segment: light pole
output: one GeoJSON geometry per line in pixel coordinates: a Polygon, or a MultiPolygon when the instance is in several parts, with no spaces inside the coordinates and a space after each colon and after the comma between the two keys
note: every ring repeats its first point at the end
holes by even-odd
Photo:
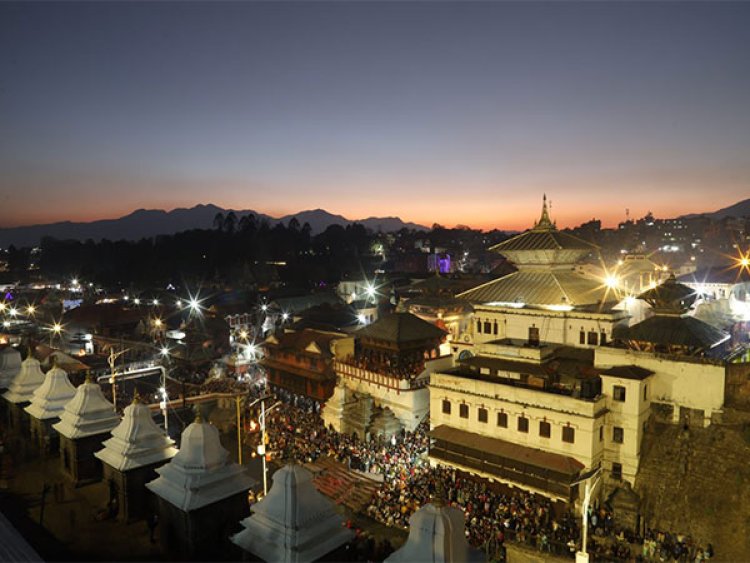
{"type": "Polygon", "coordinates": [[[584,499],[582,509],[582,542],[581,549],[576,554],[576,563],[589,563],[589,555],[587,551],[588,521],[588,509],[590,504],[591,496],[601,479],[601,467],[598,467],[587,473],[578,480],[571,484],[571,486],[585,481],[585,486],[584,499]]]}
{"type": "Polygon", "coordinates": [[[267,476],[266,453],[266,443],[267,439],[266,430],[266,415],[282,402],[278,401],[268,409],[265,408],[265,399],[270,397],[265,396],[260,399],[261,403],[261,409],[262,411],[259,420],[261,427],[261,443],[258,447],[258,452],[262,457],[263,486],[264,496],[267,494],[267,476]]]}

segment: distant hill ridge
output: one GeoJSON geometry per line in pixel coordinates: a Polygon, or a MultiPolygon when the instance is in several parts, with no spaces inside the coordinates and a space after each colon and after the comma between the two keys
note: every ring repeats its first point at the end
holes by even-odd
{"type": "Polygon", "coordinates": [[[352,223],[359,223],[374,231],[390,232],[404,228],[428,230],[425,226],[403,221],[397,217],[371,217],[359,220],[349,219],[340,215],[332,214],[322,209],[309,210],[277,218],[251,210],[239,210],[225,209],[212,204],[200,204],[190,208],[179,208],[169,211],[158,209],[138,209],[127,215],[116,219],[108,219],[89,222],[76,222],[66,221],[46,224],[7,228],[0,228],[0,247],[7,247],[12,244],[18,247],[38,245],[44,235],[60,239],[86,240],[91,239],[98,241],[102,239],[117,240],[135,240],[161,235],[168,235],[191,229],[213,229],[216,213],[227,214],[233,210],[238,219],[249,214],[255,215],[258,221],[266,219],[272,226],[280,222],[286,225],[291,219],[296,217],[300,224],[309,223],[313,233],[321,232],[331,225],[345,226],[352,223]]]}
{"type": "Polygon", "coordinates": [[[750,199],[746,199],[732,205],[713,212],[697,213],[682,216],[682,218],[693,218],[701,216],[704,216],[714,220],[720,220],[729,217],[734,217],[739,218],[746,217],[750,217],[750,199]]]}

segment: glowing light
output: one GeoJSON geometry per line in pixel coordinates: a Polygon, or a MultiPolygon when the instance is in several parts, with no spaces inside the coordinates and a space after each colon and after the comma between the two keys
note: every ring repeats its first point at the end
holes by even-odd
{"type": "Polygon", "coordinates": [[[160,328],[163,324],[162,320],[157,318],[157,319],[154,320],[154,325],[158,328],[160,328]]]}
{"type": "Polygon", "coordinates": [[[138,305],[140,304],[140,300],[139,298],[135,298],[134,301],[135,304],[138,305]]]}
{"type": "Polygon", "coordinates": [[[156,305],[160,304],[159,303],[158,299],[153,299],[152,301],[152,305],[156,306],[156,305]]]}
{"type": "Polygon", "coordinates": [[[574,307],[570,305],[560,304],[558,305],[550,305],[546,307],[548,310],[555,311],[569,311],[573,310],[574,307]]]}
{"type": "Polygon", "coordinates": [[[6,328],[10,327],[10,322],[6,320],[6,321],[3,322],[3,326],[6,328]]]}
{"type": "Polygon", "coordinates": [[[129,299],[129,296],[127,295],[126,295],[122,298],[126,301],[130,300],[129,299]]]}
{"type": "Polygon", "coordinates": [[[610,274],[606,276],[604,281],[606,286],[611,289],[618,287],[619,283],[619,279],[614,275],[610,274]]]}
{"type": "Polygon", "coordinates": [[[357,317],[359,323],[362,324],[366,324],[367,320],[364,314],[359,314],[357,317]]]}
{"type": "Polygon", "coordinates": [[[178,299],[176,302],[176,307],[178,308],[182,308],[182,301],[178,299]]]}
{"type": "Polygon", "coordinates": [[[367,296],[371,298],[375,296],[376,292],[375,287],[370,284],[368,284],[365,289],[367,296]]]}
{"type": "Polygon", "coordinates": [[[243,339],[247,339],[248,335],[247,331],[243,330],[241,330],[239,334],[240,338],[243,339]]]}
{"type": "Polygon", "coordinates": [[[31,305],[30,304],[27,308],[27,314],[32,315],[34,315],[36,311],[36,310],[35,306],[31,305]]]}
{"type": "Polygon", "coordinates": [[[77,278],[73,278],[72,280],[72,284],[75,288],[76,287],[79,285],[79,280],[77,278]]]}
{"type": "Polygon", "coordinates": [[[750,267],[750,258],[748,257],[742,257],[739,261],[740,266],[744,268],[746,268],[750,267]]]}
{"type": "Polygon", "coordinates": [[[287,313],[283,313],[282,315],[282,319],[283,321],[287,321],[289,317],[289,314],[287,313]]]}
{"type": "Polygon", "coordinates": [[[198,311],[200,308],[200,304],[198,300],[192,297],[189,301],[189,307],[194,311],[198,311]]]}
{"type": "Polygon", "coordinates": [[[0,311],[4,311],[6,308],[6,304],[4,303],[0,303],[0,311]]]}
{"type": "Polygon", "coordinates": [[[9,314],[13,317],[15,317],[18,313],[17,309],[15,307],[11,307],[9,310],[9,314]]]}
{"type": "Polygon", "coordinates": [[[267,309],[267,305],[263,304],[261,307],[262,311],[264,311],[264,313],[267,309]]]}
{"type": "Polygon", "coordinates": [[[169,354],[169,349],[166,347],[162,347],[160,351],[160,353],[164,356],[168,356],[169,354]]]}

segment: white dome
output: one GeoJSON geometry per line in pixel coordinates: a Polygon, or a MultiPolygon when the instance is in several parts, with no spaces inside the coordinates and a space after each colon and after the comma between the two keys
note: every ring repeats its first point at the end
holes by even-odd
{"type": "Polygon", "coordinates": [[[62,412],[64,406],[72,399],[76,392],[75,388],[71,383],[66,372],[56,366],[47,372],[43,383],[34,391],[31,400],[31,404],[25,408],[26,412],[38,419],[42,420],[59,417],[62,412]]]}
{"type": "Polygon", "coordinates": [[[45,376],[41,369],[39,361],[30,354],[22,363],[20,371],[13,379],[3,397],[10,402],[17,404],[31,401],[34,391],[45,381],[45,376]]]}
{"type": "Polygon", "coordinates": [[[71,439],[75,439],[110,432],[120,421],[113,405],[104,396],[98,383],[88,380],[78,387],[74,396],[64,407],[63,411],[60,415],[60,422],[53,426],[59,433],[71,439]]]}

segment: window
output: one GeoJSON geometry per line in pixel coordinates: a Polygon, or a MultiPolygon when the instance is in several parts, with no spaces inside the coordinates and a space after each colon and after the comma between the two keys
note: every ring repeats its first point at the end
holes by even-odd
{"type": "Polygon", "coordinates": [[[469,416],[469,407],[468,405],[464,403],[459,406],[459,414],[461,418],[468,418],[469,416]]]}
{"type": "Polygon", "coordinates": [[[522,416],[518,418],[518,430],[519,432],[528,433],[529,429],[529,419],[525,417],[522,416]]]}
{"type": "Polygon", "coordinates": [[[479,409],[478,407],[478,421],[482,423],[487,423],[488,419],[488,412],[486,408],[484,408],[480,407],[479,409]]]}
{"type": "Polygon", "coordinates": [[[494,322],[493,329],[493,333],[494,335],[498,335],[498,323],[496,322],[494,322]]]}
{"type": "Polygon", "coordinates": [[[508,428],[508,417],[507,413],[502,412],[498,412],[497,415],[497,426],[504,428],[508,428]]]}
{"type": "Polygon", "coordinates": [[[644,384],[643,396],[643,400],[646,401],[648,398],[648,385],[646,384],[644,384]]]}
{"type": "Polygon", "coordinates": [[[601,426],[599,428],[599,440],[600,442],[603,441],[604,437],[604,428],[605,427],[601,426]]]}
{"type": "Polygon", "coordinates": [[[491,334],[491,324],[489,321],[485,321],[484,324],[484,333],[489,334],[491,334]]]}
{"type": "Polygon", "coordinates": [[[594,331],[589,331],[588,333],[587,344],[590,345],[597,345],[598,343],[598,336],[596,332],[594,331]]]}
{"type": "Polygon", "coordinates": [[[442,402],[442,413],[450,415],[451,413],[451,402],[445,399],[442,402]]]}
{"type": "Polygon", "coordinates": [[[478,333],[481,333],[481,321],[477,320],[476,325],[476,329],[478,333]]]}
{"type": "Polygon", "coordinates": [[[584,330],[582,328],[579,334],[579,342],[581,345],[585,345],[586,343],[586,334],[584,330]]]}
{"type": "Polygon", "coordinates": [[[623,428],[619,427],[614,427],[613,430],[613,442],[615,443],[622,444],[624,439],[624,432],[623,428]]]}
{"type": "Polygon", "coordinates": [[[607,336],[605,332],[603,330],[600,334],[600,343],[601,345],[605,345],[607,342],[607,336]]]}
{"type": "Polygon", "coordinates": [[[569,426],[565,426],[562,430],[562,438],[563,442],[570,443],[574,443],[575,439],[575,429],[569,426]]]}
{"type": "Polygon", "coordinates": [[[535,327],[529,327],[528,334],[528,343],[531,345],[539,345],[540,341],[540,337],[539,328],[535,327]]]}
{"type": "Polygon", "coordinates": [[[622,478],[622,465],[619,463],[612,463],[611,475],[613,479],[621,480],[622,478]]]}
{"type": "Polygon", "coordinates": [[[551,435],[551,426],[549,422],[544,421],[540,421],[539,426],[539,435],[542,437],[549,438],[551,435]]]}
{"type": "Polygon", "coordinates": [[[615,401],[624,402],[626,399],[626,388],[623,386],[615,385],[613,388],[613,398],[615,401]]]}

